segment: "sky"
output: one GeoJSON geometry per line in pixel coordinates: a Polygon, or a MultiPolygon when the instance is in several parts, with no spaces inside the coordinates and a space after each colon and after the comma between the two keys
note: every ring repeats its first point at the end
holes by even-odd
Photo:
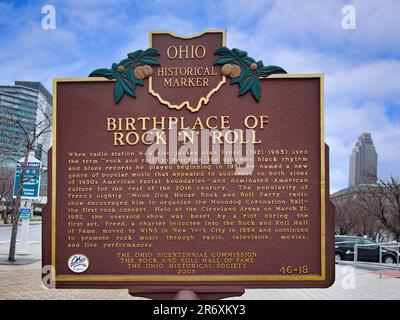
{"type": "Polygon", "coordinates": [[[248,1],[233,0],[209,1],[157,0],[137,1],[119,0],[11,1],[0,1],[0,84],[11,84],[16,80],[40,81],[51,91],[53,77],[85,77],[93,70],[122,60],[128,52],[149,47],[148,32],[156,30],[167,30],[183,35],[191,35],[207,29],[227,29],[227,47],[245,50],[257,60],[263,60],[264,64],[282,66],[290,73],[323,73],[325,77],[325,137],[330,149],[330,179],[331,193],[347,187],[348,181],[349,156],[358,136],[364,132],[371,132],[378,155],[378,175],[385,180],[392,175],[400,176],[400,20],[400,1],[396,0],[302,0],[270,0],[248,1]],[[41,12],[44,5],[52,5],[55,9],[56,24],[54,29],[42,29],[42,19],[46,16],[41,12]],[[343,20],[348,21],[342,10],[345,5],[351,5],[355,14],[353,29],[343,28],[343,20]]]}

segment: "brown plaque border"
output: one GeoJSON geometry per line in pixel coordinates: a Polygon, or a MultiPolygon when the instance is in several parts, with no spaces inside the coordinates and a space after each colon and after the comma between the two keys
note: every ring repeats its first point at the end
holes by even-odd
{"type": "Polygon", "coordinates": [[[89,276],[85,275],[63,276],[57,276],[56,265],[56,194],[57,168],[57,87],[58,83],[71,82],[79,82],[102,81],[100,82],[114,81],[99,77],[77,78],[53,78],[53,102],[52,169],[52,186],[51,231],[51,263],[53,267],[52,280],[59,282],[88,282],[99,281],[108,282],[113,281],[124,282],[128,281],[149,282],[204,282],[261,281],[269,282],[272,281],[315,281],[322,282],[326,280],[326,210],[327,206],[326,199],[326,161],[324,135],[324,74],[276,74],[268,78],[284,78],[288,79],[299,78],[318,78],[320,81],[320,163],[321,176],[320,183],[321,208],[321,275],[304,275],[280,276],[260,275],[256,274],[252,275],[204,275],[190,276],[168,275],[164,276],[158,275],[117,275],[113,276],[95,275],[89,276]]]}

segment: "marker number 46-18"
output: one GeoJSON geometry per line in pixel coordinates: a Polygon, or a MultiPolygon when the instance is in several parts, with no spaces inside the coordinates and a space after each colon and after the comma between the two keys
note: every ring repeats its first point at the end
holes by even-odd
{"type": "Polygon", "coordinates": [[[280,273],[283,274],[291,274],[295,273],[300,274],[308,274],[309,272],[308,267],[307,265],[303,265],[297,266],[288,265],[286,266],[282,266],[280,269],[280,273]]]}

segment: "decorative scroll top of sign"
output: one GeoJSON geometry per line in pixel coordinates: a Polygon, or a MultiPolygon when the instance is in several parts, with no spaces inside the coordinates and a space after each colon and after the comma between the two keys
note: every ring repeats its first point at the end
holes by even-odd
{"type": "Polygon", "coordinates": [[[240,96],[250,91],[255,99],[259,102],[261,95],[260,77],[267,77],[273,74],[286,73],[286,71],[280,67],[276,66],[264,66],[261,60],[256,62],[253,58],[247,56],[247,52],[235,48],[231,50],[225,47],[216,49],[215,53],[220,56],[214,63],[218,65],[223,65],[221,69],[222,74],[231,78],[231,84],[239,84],[240,89],[238,95],[240,96]]]}
{"type": "Polygon", "coordinates": [[[150,48],[146,50],[139,50],[128,54],[127,58],[118,63],[113,63],[111,69],[104,68],[95,70],[88,76],[92,77],[99,76],[115,81],[114,90],[114,100],[117,105],[125,93],[136,98],[135,85],[144,85],[144,79],[148,78],[149,93],[158,99],[160,103],[170,108],[179,110],[185,107],[192,112],[196,112],[204,105],[208,103],[213,94],[217,92],[226,82],[226,77],[231,78],[231,84],[239,84],[239,97],[250,92],[256,101],[259,102],[261,95],[260,79],[276,73],[287,73],[282,67],[272,66],[264,66],[262,61],[257,61],[247,56],[247,52],[235,48],[231,50],[225,47],[225,31],[207,31],[191,36],[181,36],[168,32],[150,32],[150,48]]]}
{"type": "Polygon", "coordinates": [[[159,56],[159,52],[154,49],[150,48],[144,51],[140,50],[128,54],[128,58],[122,60],[119,64],[113,63],[111,69],[102,68],[94,70],[88,77],[104,77],[110,80],[115,80],[116,82],[114,88],[114,99],[116,104],[119,103],[124,93],[126,93],[132,97],[136,97],[135,90],[136,85],[143,85],[143,79],[152,75],[153,70],[150,66],[155,66],[160,65],[158,61],[154,56],[159,56]]]}

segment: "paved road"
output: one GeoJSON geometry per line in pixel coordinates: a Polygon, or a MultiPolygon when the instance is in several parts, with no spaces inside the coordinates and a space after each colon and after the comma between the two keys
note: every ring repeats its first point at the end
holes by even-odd
{"type": "MultiPolygon", "coordinates": [[[[32,224],[30,225],[29,236],[29,241],[40,242],[41,240],[41,224],[32,224]]],[[[0,228],[0,242],[10,241],[11,231],[11,226],[3,226],[1,227],[0,228]]],[[[19,240],[20,236],[21,225],[19,225],[17,236],[17,240],[19,240]]]]}

